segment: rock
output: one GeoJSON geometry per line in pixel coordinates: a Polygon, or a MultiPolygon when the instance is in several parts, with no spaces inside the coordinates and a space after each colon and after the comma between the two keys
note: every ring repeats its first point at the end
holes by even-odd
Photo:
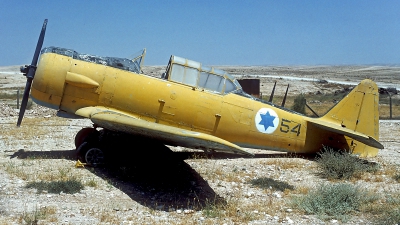
{"type": "Polygon", "coordinates": [[[184,214],[189,214],[194,213],[194,210],[190,210],[186,209],[184,210],[184,214]]]}
{"type": "Polygon", "coordinates": [[[277,192],[274,192],[272,195],[277,198],[282,198],[281,194],[277,192]]]}
{"type": "Polygon", "coordinates": [[[292,224],[295,222],[292,220],[288,217],[286,217],[286,220],[288,224],[292,224]]]}
{"type": "Polygon", "coordinates": [[[253,196],[253,193],[251,192],[249,192],[245,194],[245,197],[249,198],[249,197],[253,196]]]}
{"type": "Polygon", "coordinates": [[[182,212],[182,210],[176,210],[176,213],[181,214],[182,212]]]}

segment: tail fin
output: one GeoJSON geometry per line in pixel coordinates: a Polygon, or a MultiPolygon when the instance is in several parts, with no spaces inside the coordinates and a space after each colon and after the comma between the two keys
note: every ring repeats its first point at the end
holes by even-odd
{"type": "MultiPolygon", "coordinates": [[[[341,125],[341,126],[366,135],[371,137],[378,141],[379,141],[379,114],[378,107],[379,99],[378,86],[371,80],[367,79],[364,80],[358,85],[345,97],[326,114],[320,119],[330,122],[341,125]]],[[[372,157],[377,155],[378,149],[367,145],[348,137],[346,139],[351,151],[355,154],[365,157],[372,157]]]]}

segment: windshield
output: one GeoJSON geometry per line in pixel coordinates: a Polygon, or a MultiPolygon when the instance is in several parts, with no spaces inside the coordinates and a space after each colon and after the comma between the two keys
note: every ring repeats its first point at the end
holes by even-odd
{"type": "Polygon", "coordinates": [[[234,77],[226,72],[222,70],[211,67],[202,66],[201,63],[175,56],[171,56],[169,64],[167,68],[166,76],[165,78],[170,80],[176,82],[192,86],[201,89],[220,94],[225,94],[233,92],[242,89],[240,85],[234,77]]]}

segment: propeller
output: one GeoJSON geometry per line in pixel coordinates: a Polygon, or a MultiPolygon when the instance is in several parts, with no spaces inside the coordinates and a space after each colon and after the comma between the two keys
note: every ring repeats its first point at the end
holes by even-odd
{"type": "Polygon", "coordinates": [[[35,52],[32,61],[33,62],[29,65],[21,66],[20,70],[23,74],[23,75],[27,77],[27,80],[20,109],[17,123],[17,127],[19,127],[22,121],[26,108],[28,100],[32,82],[34,78],[36,70],[37,63],[39,56],[43,43],[47,24],[48,20],[46,19],[45,18],[42,28],[37,44],[35,52]]]}

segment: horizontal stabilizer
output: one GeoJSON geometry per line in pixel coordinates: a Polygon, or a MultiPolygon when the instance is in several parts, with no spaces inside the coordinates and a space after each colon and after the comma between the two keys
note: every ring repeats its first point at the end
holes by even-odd
{"type": "Polygon", "coordinates": [[[372,137],[359,132],[355,131],[349,129],[330,122],[328,122],[318,119],[307,118],[306,120],[310,123],[320,128],[328,131],[333,132],[347,136],[374,148],[383,149],[384,147],[381,143],[372,137]]]}

